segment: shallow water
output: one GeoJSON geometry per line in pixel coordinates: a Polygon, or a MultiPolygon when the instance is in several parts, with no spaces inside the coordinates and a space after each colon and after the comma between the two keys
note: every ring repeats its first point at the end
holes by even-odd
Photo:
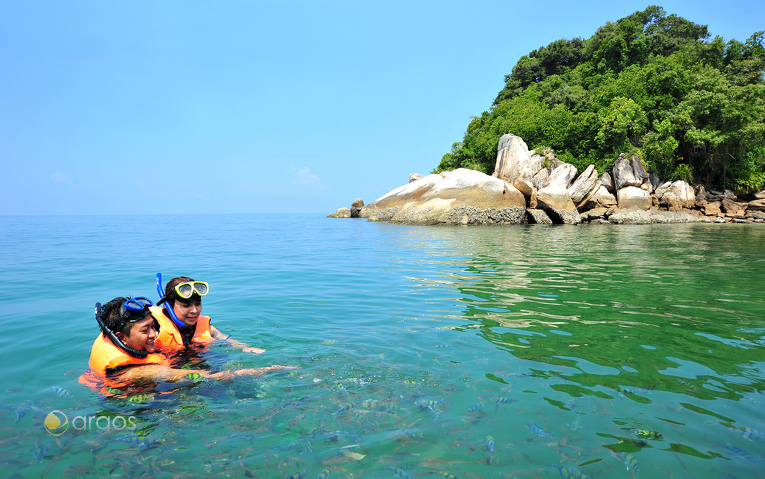
{"type": "Polygon", "coordinates": [[[765,228],[755,225],[415,227],[304,215],[222,215],[218,216],[0,217],[0,266],[7,290],[0,297],[0,356],[5,367],[0,390],[0,461],[4,477],[210,477],[317,477],[326,469],[330,477],[427,477],[446,472],[460,478],[563,477],[627,478],[634,477],[740,478],[765,477],[765,421],[762,414],[765,356],[765,228]],[[154,282],[157,271],[167,279],[183,274],[211,283],[203,308],[221,331],[268,352],[255,356],[216,343],[198,366],[214,370],[280,364],[299,365],[300,371],[219,382],[162,384],[157,393],[124,399],[104,398],[78,383],[97,331],[92,304],[128,294],[157,298],[154,282]],[[43,421],[52,410],[65,414],[70,427],[58,437],[47,433],[43,421]]]}

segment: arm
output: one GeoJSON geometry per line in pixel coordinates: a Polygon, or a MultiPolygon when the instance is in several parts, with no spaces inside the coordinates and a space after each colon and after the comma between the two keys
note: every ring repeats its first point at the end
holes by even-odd
{"type": "Polygon", "coordinates": [[[210,325],[210,331],[213,338],[217,340],[227,341],[231,346],[236,348],[241,349],[245,352],[259,354],[266,352],[264,349],[256,348],[248,346],[244,343],[231,339],[230,335],[226,335],[222,333],[216,328],[212,325],[210,325]]]}
{"type": "Polygon", "coordinates": [[[271,372],[289,369],[297,369],[296,367],[290,366],[272,365],[267,367],[244,369],[214,373],[203,370],[189,370],[177,369],[162,365],[154,364],[130,367],[119,373],[119,378],[126,381],[143,380],[178,380],[185,379],[190,375],[195,374],[210,380],[219,380],[230,379],[239,376],[259,376],[271,372]]]}

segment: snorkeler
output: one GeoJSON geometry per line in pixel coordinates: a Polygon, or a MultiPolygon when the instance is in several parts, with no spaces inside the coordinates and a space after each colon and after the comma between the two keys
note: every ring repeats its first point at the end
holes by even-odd
{"type": "Polygon", "coordinates": [[[80,382],[97,388],[98,379],[108,379],[123,384],[142,379],[151,380],[176,380],[188,377],[192,378],[225,379],[237,376],[251,375],[258,376],[269,372],[296,368],[287,366],[274,365],[262,368],[244,369],[214,373],[204,370],[173,369],[164,355],[158,353],[158,333],[159,323],[150,313],[151,301],[144,297],[130,298],[118,297],[103,305],[96,303],[96,316],[101,332],[93,344],[90,357],[90,372],[93,377],[82,376],[80,382]]]}
{"type": "Polygon", "coordinates": [[[231,346],[241,349],[245,352],[260,354],[266,350],[252,347],[232,339],[210,324],[211,320],[209,316],[200,314],[202,310],[201,297],[209,293],[209,283],[194,280],[188,277],[177,277],[170,280],[163,291],[161,284],[161,274],[157,274],[157,291],[161,298],[151,310],[154,317],[159,321],[160,327],[159,341],[165,346],[172,348],[184,347],[193,343],[208,344],[216,340],[227,341],[231,346]],[[163,302],[164,308],[159,307],[163,302]]]}

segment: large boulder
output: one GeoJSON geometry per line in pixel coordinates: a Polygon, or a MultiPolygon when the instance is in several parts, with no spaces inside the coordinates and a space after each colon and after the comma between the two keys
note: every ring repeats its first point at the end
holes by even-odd
{"type": "Polygon", "coordinates": [[[568,193],[567,189],[555,186],[551,186],[538,190],[537,197],[538,208],[543,210],[554,223],[559,224],[577,224],[581,222],[581,218],[572,200],[568,193]]]}
{"type": "Polygon", "coordinates": [[[585,198],[591,194],[593,189],[600,186],[598,175],[598,173],[594,166],[591,163],[579,176],[568,188],[568,192],[574,204],[577,205],[581,203],[585,198]]]}
{"type": "Polygon", "coordinates": [[[351,210],[348,208],[343,207],[338,209],[337,209],[335,213],[327,215],[328,218],[351,218],[351,210]]]}
{"type": "Polygon", "coordinates": [[[666,186],[666,183],[662,185],[656,190],[660,204],[666,204],[672,211],[678,211],[683,208],[691,208],[695,206],[696,202],[696,196],[691,186],[686,181],[678,180],[666,186]],[[658,196],[659,190],[662,196],[658,196]]]}
{"type": "Polygon", "coordinates": [[[533,188],[532,179],[535,173],[534,166],[537,162],[533,160],[526,144],[521,137],[509,133],[502,136],[499,141],[495,166],[494,176],[511,184],[525,195],[530,196],[533,188]]]}
{"type": "Polygon", "coordinates": [[[371,204],[363,210],[362,215],[374,221],[388,220],[395,223],[418,224],[520,224],[525,210],[525,199],[522,193],[506,182],[497,178],[474,170],[459,169],[443,175],[430,175],[391,192],[371,204]]]}
{"type": "Polygon", "coordinates": [[[626,186],[641,187],[644,181],[647,177],[647,173],[640,160],[637,156],[633,155],[631,159],[627,159],[623,152],[616,161],[613,168],[614,186],[616,192],[626,186]]]}
{"type": "Polygon", "coordinates": [[[350,212],[350,217],[353,218],[358,218],[360,217],[360,213],[362,209],[365,205],[364,206],[364,202],[361,198],[357,198],[351,205],[350,212]]]}
{"type": "Polygon", "coordinates": [[[360,212],[360,217],[368,219],[372,221],[389,221],[398,210],[406,203],[417,200],[421,196],[432,188],[433,185],[443,180],[444,176],[440,174],[431,174],[395,189],[389,192],[366,207],[360,212]]]}
{"type": "Polygon", "coordinates": [[[420,179],[424,177],[425,176],[420,174],[414,173],[413,173],[409,175],[409,183],[411,183],[420,179]]]}
{"type": "Polygon", "coordinates": [[[611,193],[615,193],[615,191],[613,181],[611,175],[607,172],[605,172],[601,175],[600,180],[603,186],[605,187],[607,191],[611,193]]]}
{"type": "Polygon", "coordinates": [[[584,208],[586,209],[601,208],[599,207],[608,208],[617,208],[617,202],[616,197],[607,190],[605,186],[601,185],[591,196],[584,201],[584,208]]]}
{"type": "Polygon", "coordinates": [[[538,190],[544,188],[547,184],[549,176],[549,170],[546,168],[542,168],[533,176],[532,181],[532,185],[538,190]]]}
{"type": "Polygon", "coordinates": [[[645,210],[649,209],[652,205],[651,197],[647,191],[635,186],[628,186],[619,189],[617,197],[617,202],[619,209],[634,209],[645,210]]]}
{"type": "Polygon", "coordinates": [[[559,164],[551,171],[548,179],[545,185],[545,188],[550,187],[567,189],[571,183],[572,180],[576,177],[577,171],[576,167],[570,164],[559,162],[559,164]]]}

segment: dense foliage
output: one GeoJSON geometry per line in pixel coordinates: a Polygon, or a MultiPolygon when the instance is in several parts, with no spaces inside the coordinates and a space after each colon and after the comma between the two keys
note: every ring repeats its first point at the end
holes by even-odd
{"type": "Polygon", "coordinates": [[[610,170],[619,153],[637,154],[647,166],[666,180],[683,179],[719,188],[760,189],[765,185],[765,65],[764,31],[755,33],[744,43],[717,37],[711,40],[706,26],[695,24],[675,15],[666,15],[661,7],[653,6],[602,27],[589,39],[558,40],[521,58],[513,68],[490,110],[472,119],[462,141],[454,144],[451,152],[444,155],[435,172],[464,167],[493,173],[498,141],[504,133],[513,133],[523,138],[531,149],[552,148],[558,157],[582,170],[592,163],[602,172],[610,170]]]}

